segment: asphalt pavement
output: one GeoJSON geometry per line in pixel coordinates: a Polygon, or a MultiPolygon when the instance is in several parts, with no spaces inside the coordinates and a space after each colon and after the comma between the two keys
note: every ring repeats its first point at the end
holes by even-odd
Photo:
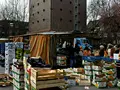
{"type": "MultiPolygon", "coordinates": [[[[92,86],[88,89],[91,90],[120,90],[117,88],[112,88],[100,89],[95,88],[97,87],[92,86]]],[[[84,87],[70,87],[72,88],[68,89],[69,90],[85,90],[84,87]]],[[[13,90],[13,87],[11,86],[7,86],[9,87],[0,87],[0,90],[13,90]]],[[[0,67],[0,73],[4,73],[4,68],[2,67],[0,67]]]]}

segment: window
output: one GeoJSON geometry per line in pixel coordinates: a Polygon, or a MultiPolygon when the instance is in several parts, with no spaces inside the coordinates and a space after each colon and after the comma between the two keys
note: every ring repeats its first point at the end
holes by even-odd
{"type": "Polygon", "coordinates": [[[61,21],[64,19],[60,18],[60,22],[61,21]]]}
{"type": "Polygon", "coordinates": [[[62,8],[60,8],[60,11],[62,11],[62,8]]]}
{"type": "Polygon", "coordinates": [[[70,14],[72,14],[72,11],[70,9],[70,14]]]}
{"type": "Polygon", "coordinates": [[[45,9],[43,9],[43,12],[45,12],[45,9]]]}
{"type": "Polygon", "coordinates": [[[34,22],[31,23],[34,24],[34,22]]]}
{"type": "Polygon", "coordinates": [[[53,10],[53,8],[49,8],[52,10],[53,10]]]}
{"type": "Polygon", "coordinates": [[[32,7],[34,8],[34,4],[32,7]]]}
{"type": "Polygon", "coordinates": [[[72,4],[71,0],[70,3],[71,4],[72,4]]]}
{"type": "Polygon", "coordinates": [[[72,22],[72,20],[69,20],[69,22],[72,22]]]}
{"type": "Polygon", "coordinates": [[[15,25],[12,23],[9,24],[11,28],[12,27],[15,25]]]}
{"type": "Polygon", "coordinates": [[[77,5],[80,6],[80,4],[77,5]]]}
{"type": "Polygon", "coordinates": [[[37,20],[37,23],[39,23],[39,20],[37,20]]]}
{"type": "Polygon", "coordinates": [[[77,15],[75,15],[75,18],[77,18],[77,15]]]}
{"type": "Polygon", "coordinates": [[[36,4],[39,6],[39,3],[36,4]]]}
{"type": "Polygon", "coordinates": [[[35,15],[33,14],[32,14],[33,16],[35,15]]]}
{"type": "Polygon", "coordinates": [[[45,19],[42,20],[45,21],[45,19]]]}
{"type": "Polygon", "coordinates": [[[63,1],[61,0],[60,0],[61,2],[63,1]]]}
{"type": "Polygon", "coordinates": [[[80,23],[80,21],[77,22],[80,23]]]}
{"type": "Polygon", "coordinates": [[[42,1],[45,2],[45,0],[42,1]]]}
{"type": "Polygon", "coordinates": [[[36,13],[39,14],[39,11],[36,13]]]}

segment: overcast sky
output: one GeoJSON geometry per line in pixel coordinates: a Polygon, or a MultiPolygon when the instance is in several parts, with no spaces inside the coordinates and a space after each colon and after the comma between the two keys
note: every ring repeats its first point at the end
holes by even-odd
{"type": "MultiPolygon", "coordinates": [[[[0,0],[0,3],[4,3],[6,1],[4,0],[0,0]]],[[[90,0],[87,0],[87,2],[88,4],[90,0]]]]}

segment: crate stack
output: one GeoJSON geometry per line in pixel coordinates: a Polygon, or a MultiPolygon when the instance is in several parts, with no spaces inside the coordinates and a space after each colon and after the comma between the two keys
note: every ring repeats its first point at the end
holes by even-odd
{"type": "Polygon", "coordinates": [[[64,80],[64,71],[62,70],[53,70],[46,68],[31,68],[31,90],[36,90],[48,88],[57,87],[65,86],[66,84],[66,82],[64,80]]]}
{"type": "Polygon", "coordinates": [[[105,63],[103,67],[105,68],[103,68],[103,72],[106,76],[107,80],[107,87],[115,87],[117,84],[117,75],[116,64],[113,62],[103,62],[105,63]]]}
{"type": "Polygon", "coordinates": [[[15,45],[15,59],[19,60],[17,61],[19,62],[23,62],[23,42],[16,42],[15,45]]]}
{"type": "Polygon", "coordinates": [[[23,41],[24,45],[23,43],[23,51],[24,49],[23,57],[24,55],[27,59],[30,55],[30,46],[29,42],[30,44],[29,40],[29,36],[25,36],[27,37],[24,37],[23,41]]]}
{"type": "Polygon", "coordinates": [[[23,90],[24,88],[24,72],[23,59],[23,43],[21,42],[16,42],[15,45],[15,58],[17,58],[13,60],[12,72],[13,74],[13,89],[16,90],[23,90]]]}
{"type": "Polygon", "coordinates": [[[84,76],[84,78],[91,81],[89,82],[92,83],[92,76],[93,78],[92,67],[93,63],[88,61],[84,60],[84,64],[83,62],[84,66],[85,75],[84,73],[85,78],[84,76]]]}
{"type": "Polygon", "coordinates": [[[93,73],[93,82],[92,80],[93,85],[94,85],[98,88],[106,88],[107,86],[107,82],[106,75],[102,72],[103,68],[103,61],[101,60],[99,60],[95,62],[94,63],[92,67],[93,73]]]}
{"type": "Polygon", "coordinates": [[[18,62],[14,62],[14,65],[12,66],[13,80],[13,90],[24,90],[24,70],[23,63],[18,62]]]}
{"type": "Polygon", "coordinates": [[[30,47],[29,40],[29,36],[25,36],[23,39],[23,44],[24,42],[23,46],[24,54],[23,52],[24,59],[23,57],[24,69],[25,69],[24,72],[24,82],[25,84],[24,89],[27,90],[31,90],[30,77],[31,75],[30,70],[31,66],[27,63],[27,60],[30,55],[30,47]]]}
{"type": "Polygon", "coordinates": [[[13,59],[15,59],[15,44],[12,42],[7,42],[9,43],[5,43],[5,73],[9,75],[12,75],[12,71],[11,73],[12,69],[13,59]]]}
{"type": "Polygon", "coordinates": [[[24,90],[31,90],[31,85],[30,81],[31,73],[31,65],[27,63],[27,58],[25,57],[23,58],[24,70],[24,84],[25,82],[24,86],[24,90]]]}
{"type": "Polygon", "coordinates": [[[60,66],[66,66],[67,64],[67,57],[65,56],[59,55],[61,56],[57,56],[57,65],[60,66]]]}

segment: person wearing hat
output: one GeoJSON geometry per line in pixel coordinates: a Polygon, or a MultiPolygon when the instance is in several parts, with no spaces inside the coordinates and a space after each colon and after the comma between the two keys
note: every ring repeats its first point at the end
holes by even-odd
{"type": "Polygon", "coordinates": [[[103,57],[104,55],[104,50],[105,50],[103,45],[100,45],[100,50],[99,55],[103,57]]]}

